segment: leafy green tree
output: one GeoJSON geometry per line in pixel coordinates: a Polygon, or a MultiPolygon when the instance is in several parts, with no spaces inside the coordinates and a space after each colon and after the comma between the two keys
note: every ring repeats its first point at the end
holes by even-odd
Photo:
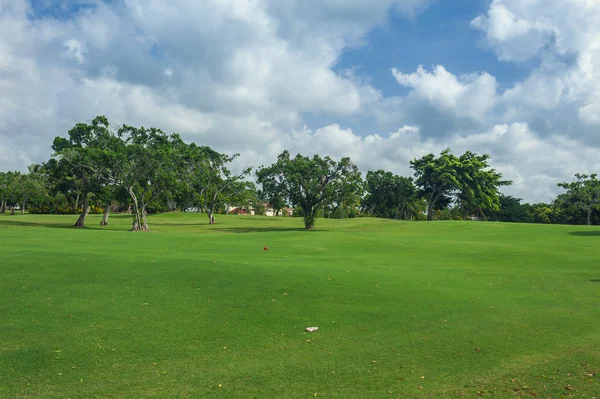
{"type": "Polygon", "coordinates": [[[89,194],[97,193],[108,180],[108,166],[106,154],[114,140],[114,135],[110,132],[107,118],[103,116],[98,116],[92,120],[91,124],[79,123],[68,132],[68,138],[56,137],[51,148],[55,151],[54,156],[62,166],[67,168],[81,190],[82,204],[82,211],[74,226],[81,228],[85,226],[85,220],[89,212],[89,194]]]}
{"type": "Polygon", "coordinates": [[[469,214],[480,215],[483,219],[487,218],[484,211],[488,211],[495,212],[499,211],[501,204],[499,187],[511,185],[512,182],[502,180],[502,175],[490,167],[489,162],[490,157],[488,154],[480,155],[468,151],[459,157],[460,167],[458,175],[458,179],[460,183],[460,188],[457,194],[457,202],[460,208],[463,212],[463,217],[469,216],[469,214]]]}
{"type": "Polygon", "coordinates": [[[357,214],[364,194],[364,184],[360,172],[354,171],[343,176],[332,184],[335,184],[334,191],[335,195],[331,199],[329,206],[330,210],[330,216],[332,213],[334,217],[343,219],[347,216],[353,216],[357,214]]]}
{"type": "Polygon", "coordinates": [[[502,180],[502,175],[489,167],[489,155],[478,155],[468,151],[460,157],[454,156],[447,148],[437,158],[432,153],[421,158],[411,161],[411,167],[415,170],[416,184],[427,203],[427,219],[432,221],[434,212],[442,204],[448,204],[453,201],[458,202],[466,212],[476,212],[484,215],[483,211],[487,209],[494,211],[500,208],[499,198],[500,196],[499,187],[511,184],[510,182],[502,180]]]}
{"type": "Polygon", "coordinates": [[[531,223],[533,222],[532,218],[525,205],[521,203],[521,199],[510,196],[500,195],[499,202],[500,200],[500,207],[495,211],[490,211],[488,215],[488,220],[502,222],[508,222],[531,223]]]}
{"type": "Polygon", "coordinates": [[[440,202],[445,203],[449,203],[451,199],[461,187],[461,183],[459,179],[459,172],[461,168],[460,160],[451,153],[449,149],[445,149],[437,159],[434,154],[429,154],[419,159],[412,160],[410,163],[415,172],[415,183],[424,199],[427,201],[427,220],[433,220],[436,207],[440,202]]]}
{"type": "Polygon", "coordinates": [[[4,174],[4,181],[5,209],[10,206],[11,211],[11,215],[15,215],[15,209],[18,204],[18,200],[20,196],[20,188],[21,173],[19,172],[9,171],[4,174]]]}
{"type": "Polygon", "coordinates": [[[566,196],[563,199],[564,202],[571,202],[585,211],[586,217],[587,225],[591,225],[591,217],[593,208],[600,203],[600,182],[597,177],[597,174],[588,175],[584,174],[575,174],[576,181],[559,183],[558,186],[567,190],[566,196]]]}
{"type": "Polygon", "coordinates": [[[9,184],[9,173],[7,172],[0,172],[0,214],[4,214],[6,212],[8,196],[9,184]]]}
{"type": "Polygon", "coordinates": [[[294,206],[300,206],[304,220],[305,229],[313,231],[318,213],[322,209],[323,205],[329,203],[339,197],[340,191],[344,186],[343,181],[352,185],[353,179],[360,178],[357,168],[347,157],[338,162],[328,157],[322,158],[316,154],[311,158],[303,156],[299,154],[292,159],[287,149],[279,155],[276,163],[268,167],[261,167],[257,172],[257,178],[262,187],[265,194],[269,197],[281,196],[294,206]]]}
{"type": "Polygon", "coordinates": [[[24,214],[28,203],[28,201],[39,199],[44,197],[46,190],[43,179],[39,172],[39,166],[35,165],[30,167],[31,174],[19,174],[15,176],[14,185],[15,193],[20,209],[22,215],[24,214]]]}
{"type": "Polygon", "coordinates": [[[284,208],[287,206],[285,198],[280,195],[276,195],[270,199],[269,203],[274,212],[274,216],[277,216],[282,210],[284,208]]]}
{"type": "Polygon", "coordinates": [[[386,172],[382,170],[376,171],[368,171],[365,186],[367,194],[363,201],[363,209],[368,213],[378,217],[408,219],[418,219],[425,208],[412,179],[395,175],[390,172],[386,172]]]}
{"type": "Polygon", "coordinates": [[[185,150],[185,145],[178,134],[167,135],[161,129],[153,128],[135,127],[124,125],[118,130],[118,136],[121,140],[115,147],[110,155],[111,171],[109,179],[125,189],[131,198],[133,207],[132,212],[133,218],[132,231],[149,231],[147,220],[147,208],[154,201],[177,187],[185,177],[182,176],[183,154],[185,150]]]}
{"type": "Polygon", "coordinates": [[[191,186],[197,195],[201,206],[205,209],[210,225],[215,224],[215,219],[214,215],[218,205],[226,203],[237,202],[235,201],[251,187],[243,180],[252,172],[250,167],[238,174],[233,173],[228,166],[240,155],[238,154],[231,156],[219,153],[206,146],[198,146],[191,144],[188,149],[186,160],[186,167],[188,170],[188,176],[191,186]]]}

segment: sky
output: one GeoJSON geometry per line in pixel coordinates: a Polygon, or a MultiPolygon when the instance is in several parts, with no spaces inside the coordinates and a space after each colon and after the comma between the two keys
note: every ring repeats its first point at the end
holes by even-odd
{"type": "Polygon", "coordinates": [[[235,167],[269,165],[283,149],[306,155],[318,154],[338,159],[347,155],[364,171],[382,169],[410,177],[409,160],[450,148],[457,155],[467,150],[490,154],[492,165],[514,184],[502,191],[531,202],[550,201],[558,193],[557,182],[572,180],[574,173],[600,173],[600,5],[597,0],[172,0],[0,0],[0,170],[25,170],[28,164],[47,161],[53,137],[66,134],[75,123],[90,121],[97,115],[106,115],[114,128],[122,124],[159,128],[226,153],[241,153],[235,167]]]}

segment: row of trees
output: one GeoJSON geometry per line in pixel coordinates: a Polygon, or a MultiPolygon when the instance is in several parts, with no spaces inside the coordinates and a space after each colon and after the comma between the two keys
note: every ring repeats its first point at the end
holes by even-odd
{"type": "Polygon", "coordinates": [[[512,184],[490,167],[488,155],[479,155],[468,151],[458,157],[446,149],[438,156],[430,154],[410,162],[415,176],[405,177],[381,170],[368,172],[365,179],[348,157],[338,161],[328,157],[292,155],[285,150],[273,165],[245,169],[238,173],[232,172],[230,164],[239,156],[220,153],[207,146],[185,143],[178,134],[167,134],[159,129],[123,125],[114,131],[105,116],[98,116],[89,123],[77,123],[65,137],[56,137],[52,143],[53,155],[46,163],[29,167],[29,173],[9,172],[0,173],[0,213],[17,210],[35,213],[79,213],[75,227],[84,227],[88,213],[103,213],[101,225],[108,225],[110,211],[126,211],[132,214],[132,231],[145,231],[149,230],[147,214],[153,212],[196,209],[207,214],[209,224],[214,224],[216,213],[227,211],[226,204],[234,204],[260,212],[266,202],[277,211],[289,205],[295,208],[294,215],[303,217],[305,229],[314,229],[316,217],[352,217],[360,215],[410,220],[457,219],[475,218],[486,220],[551,223],[600,222],[600,184],[595,175],[577,175],[574,182],[558,184],[567,191],[552,204],[521,204],[521,200],[501,195],[500,188],[512,184]]]}

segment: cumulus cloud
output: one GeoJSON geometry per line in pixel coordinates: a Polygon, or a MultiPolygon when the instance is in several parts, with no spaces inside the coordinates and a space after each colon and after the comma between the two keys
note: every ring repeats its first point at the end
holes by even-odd
{"type": "Polygon", "coordinates": [[[485,116],[495,105],[497,84],[495,78],[487,73],[473,74],[458,77],[448,72],[443,66],[439,65],[434,67],[433,72],[428,72],[421,65],[415,73],[404,74],[393,68],[392,72],[399,84],[414,90],[415,94],[445,111],[453,112],[458,116],[482,120],[485,116]]]}
{"type": "Polygon", "coordinates": [[[516,183],[511,192],[530,200],[549,200],[556,191],[555,183],[577,172],[593,172],[597,166],[599,138],[595,131],[600,123],[600,12],[592,0],[550,0],[546,1],[494,0],[487,11],[470,24],[482,34],[482,45],[494,52],[501,61],[535,65],[527,78],[501,90],[494,76],[483,70],[462,74],[439,65],[432,68],[391,72],[397,83],[409,90],[406,96],[387,97],[367,79],[339,66],[340,57],[350,48],[368,45],[368,32],[395,12],[409,19],[436,3],[428,0],[184,0],[176,2],[165,0],[78,0],[74,2],[36,2],[36,9],[27,0],[0,0],[0,168],[25,170],[27,163],[44,161],[49,156],[52,137],[64,134],[74,124],[104,113],[114,124],[124,123],[157,127],[182,134],[185,139],[213,146],[221,151],[242,153],[239,164],[268,164],[284,149],[305,154],[318,153],[335,157],[350,156],[364,171],[381,168],[410,176],[409,159],[450,147],[457,153],[468,149],[492,154],[493,165],[516,183]],[[327,120],[323,127],[306,126],[309,114],[327,120]],[[57,7],[63,17],[54,19],[47,9],[57,7]],[[39,13],[40,3],[45,8],[43,18],[39,13]]]}
{"type": "Polygon", "coordinates": [[[600,88],[600,8],[595,0],[551,0],[545,1],[493,0],[487,13],[473,20],[472,25],[484,33],[484,44],[490,48],[503,60],[517,62],[534,60],[539,64],[527,79],[504,93],[502,102],[510,112],[511,117],[526,120],[542,130],[548,130],[548,126],[563,130],[561,133],[585,138],[587,143],[599,144],[594,128],[598,123],[600,88]],[[540,125],[541,120],[550,121],[546,126],[540,125]]]}

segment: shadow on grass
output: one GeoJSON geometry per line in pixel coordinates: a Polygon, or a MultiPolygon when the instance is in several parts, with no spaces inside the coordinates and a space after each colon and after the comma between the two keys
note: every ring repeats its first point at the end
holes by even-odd
{"type": "MultiPolygon", "coordinates": [[[[240,234],[247,233],[255,233],[278,232],[301,232],[306,230],[302,228],[292,228],[273,226],[267,227],[221,227],[223,228],[215,227],[211,230],[228,233],[236,233],[240,234]]],[[[319,231],[318,229],[314,231],[319,231]]]]}
{"type": "Polygon", "coordinates": [[[600,230],[592,230],[588,231],[581,231],[571,232],[568,234],[574,236],[587,237],[600,237],[600,230]]]}
{"type": "Polygon", "coordinates": [[[590,279],[590,282],[595,282],[600,283],[600,279],[590,279]]]}
{"type": "MultiPolygon", "coordinates": [[[[7,220],[0,218],[0,225],[18,226],[25,227],[42,227],[53,228],[70,229],[74,229],[75,222],[67,224],[68,223],[62,223],[40,222],[12,220],[7,220]]],[[[77,218],[74,219],[76,222],[77,218]]]]}

